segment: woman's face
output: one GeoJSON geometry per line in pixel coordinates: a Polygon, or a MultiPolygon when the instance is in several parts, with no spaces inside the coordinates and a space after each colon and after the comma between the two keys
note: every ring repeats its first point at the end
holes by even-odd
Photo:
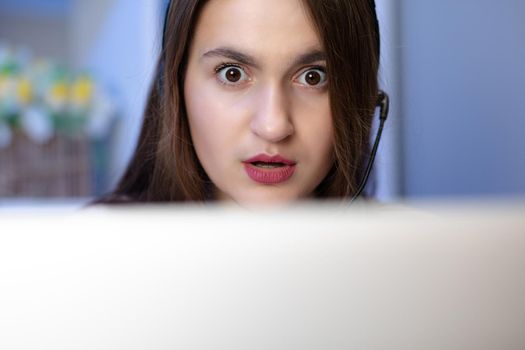
{"type": "Polygon", "coordinates": [[[193,144],[201,164],[216,188],[216,198],[244,204],[284,203],[309,196],[327,174],[333,163],[333,130],[327,82],[325,57],[320,40],[300,0],[210,0],[203,8],[198,21],[190,50],[184,88],[184,95],[193,144]]]}

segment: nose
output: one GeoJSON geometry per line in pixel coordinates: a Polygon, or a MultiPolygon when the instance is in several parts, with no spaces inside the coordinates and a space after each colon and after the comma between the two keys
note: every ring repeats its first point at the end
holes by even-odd
{"type": "Polygon", "coordinates": [[[261,90],[257,96],[257,101],[255,104],[255,108],[250,125],[252,132],[262,139],[272,143],[276,143],[285,140],[294,133],[294,127],[291,116],[291,107],[284,89],[277,86],[270,86],[261,90]]]}

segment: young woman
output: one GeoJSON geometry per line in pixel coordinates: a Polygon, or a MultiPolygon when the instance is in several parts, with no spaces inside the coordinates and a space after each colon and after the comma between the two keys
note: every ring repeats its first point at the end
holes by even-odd
{"type": "Polygon", "coordinates": [[[371,124],[378,95],[377,77],[379,53],[379,37],[374,0],[173,0],[166,15],[162,52],[157,69],[157,79],[151,89],[138,146],[126,172],[114,192],[100,202],[235,201],[241,205],[252,204],[283,203],[310,198],[351,199],[358,190],[370,154],[369,144],[371,124]]]}

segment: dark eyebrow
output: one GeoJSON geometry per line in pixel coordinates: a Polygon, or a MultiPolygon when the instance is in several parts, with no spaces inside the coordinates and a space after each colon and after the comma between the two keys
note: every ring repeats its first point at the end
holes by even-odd
{"type": "MultiPolygon", "coordinates": [[[[242,64],[244,64],[256,68],[260,68],[260,65],[255,58],[252,57],[236,50],[228,47],[220,47],[215,49],[208,51],[201,56],[204,57],[223,57],[237,61],[242,64]]],[[[315,49],[301,55],[293,61],[292,67],[293,66],[307,65],[317,61],[326,61],[326,55],[322,50],[315,49]]]]}
{"type": "Polygon", "coordinates": [[[319,61],[326,61],[326,54],[322,51],[315,49],[313,50],[308,52],[300,56],[294,61],[293,66],[299,66],[306,65],[319,61]]]}
{"type": "Polygon", "coordinates": [[[255,68],[259,68],[259,65],[254,58],[248,55],[242,53],[234,49],[226,47],[221,47],[208,51],[201,56],[204,57],[223,57],[234,60],[246,65],[251,66],[255,68]]]}

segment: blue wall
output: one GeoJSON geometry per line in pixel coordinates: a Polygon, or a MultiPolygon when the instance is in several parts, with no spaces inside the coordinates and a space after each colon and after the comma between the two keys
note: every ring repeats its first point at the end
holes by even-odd
{"type": "Polygon", "coordinates": [[[92,36],[89,40],[82,37],[82,41],[90,41],[92,45],[76,52],[82,52],[83,60],[82,64],[88,67],[102,81],[111,89],[117,92],[117,102],[121,118],[121,122],[118,126],[113,139],[113,150],[111,158],[110,181],[111,185],[116,183],[125,169],[135,147],[142,122],[143,113],[160,45],[160,10],[163,5],[161,0],[143,0],[139,1],[117,0],[112,1],[99,28],[90,29],[89,23],[96,23],[100,14],[97,13],[98,7],[86,2],[78,5],[77,10],[78,22],[85,21],[87,25],[84,29],[92,36]]]}
{"type": "Polygon", "coordinates": [[[64,16],[69,14],[73,5],[74,0],[0,0],[0,11],[19,14],[24,13],[37,14],[40,16],[64,16]]]}
{"type": "Polygon", "coordinates": [[[404,157],[403,192],[410,197],[444,196],[525,195],[525,0],[445,0],[437,1],[403,0],[400,12],[401,58],[401,106],[404,157]]]}

